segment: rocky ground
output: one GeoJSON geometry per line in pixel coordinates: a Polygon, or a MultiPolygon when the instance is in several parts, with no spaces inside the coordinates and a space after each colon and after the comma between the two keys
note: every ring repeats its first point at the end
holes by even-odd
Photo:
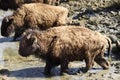
{"type": "MultiPolygon", "coordinates": [[[[65,74],[64,76],[60,76],[59,74],[60,70],[59,66],[54,69],[51,77],[45,76],[43,73],[43,71],[45,64],[41,59],[37,59],[33,57],[23,58],[19,56],[17,51],[18,49],[18,43],[20,42],[9,42],[13,39],[11,38],[5,38],[1,36],[0,37],[0,80],[108,80],[120,80],[120,60],[119,55],[120,57],[120,51],[116,49],[115,41],[113,39],[112,62],[110,59],[110,66],[111,66],[109,70],[102,70],[102,68],[96,64],[95,65],[93,69],[89,70],[90,71],[86,73],[82,73],[81,70],[85,65],[84,62],[72,62],[69,64],[70,70],[69,69],[69,74],[65,74]],[[115,56],[116,54],[117,56],[117,57],[115,56]]],[[[107,35],[114,36],[114,39],[120,40],[120,0],[70,0],[69,2],[61,3],[60,6],[63,6],[69,9],[69,15],[68,24],[71,25],[79,25],[87,27],[93,30],[98,31],[102,33],[107,35]]],[[[0,23],[1,25],[2,18],[13,13],[10,11],[5,12],[0,10],[0,23]]]]}
{"type": "Polygon", "coordinates": [[[78,25],[85,26],[93,30],[99,31],[99,32],[112,35],[112,34],[118,37],[119,39],[120,37],[120,32],[119,34],[120,30],[120,0],[74,0],[70,1],[67,5],[66,2],[64,5],[63,3],[60,5],[67,7],[69,10],[69,24],[78,25]]]}

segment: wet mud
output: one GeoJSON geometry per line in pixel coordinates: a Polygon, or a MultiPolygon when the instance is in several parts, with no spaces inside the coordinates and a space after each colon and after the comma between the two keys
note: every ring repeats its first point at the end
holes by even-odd
{"type": "MultiPolygon", "coordinates": [[[[0,36],[0,80],[108,80],[120,80],[120,63],[119,59],[112,59],[115,61],[110,61],[110,69],[106,70],[103,70],[99,65],[95,64],[95,66],[90,70],[86,73],[82,73],[82,69],[83,69],[85,65],[84,60],[83,62],[79,61],[76,61],[69,63],[69,74],[60,75],[60,66],[56,67],[52,69],[52,75],[48,76],[44,75],[43,70],[44,72],[45,63],[46,62],[42,60],[34,57],[34,56],[27,57],[25,58],[21,57],[18,53],[19,43],[19,41],[13,42],[12,40],[13,38],[11,37],[7,38],[0,36]]],[[[12,13],[12,11],[7,11],[7,12],[0,10],[0,25],[3,18],[4,17],[7,15],[13,14],[12,13]]]]}

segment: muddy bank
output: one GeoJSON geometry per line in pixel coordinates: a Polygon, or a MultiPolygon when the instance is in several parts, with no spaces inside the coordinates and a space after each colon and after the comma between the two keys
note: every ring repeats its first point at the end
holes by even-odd
{"type": "Polygon", "coordinates": [[[119,74],[120,68],[118,69],[120,62],[113,62],[111,68],[108,70],[102,70],[102,68],[96,64],[95,64],[94,68],[93,68],[86,73],[82,73],[81,70],[85,65],[84,66],[84,62],[71,62],[69,65],[69,74],[66,74],[62,76],[58,73],[60,73],[60,68],[59,66],[53,69],[52,72],[52,76],[48,76],[50,77],[44,75],[43,72],[45,64],[44,62],[41,62],[41,60],[37,60],[31,59],[33,60],[25,60],[23,63],[23,61],[18,62],[14,62],[14,61],[9,63],[9,64],[10,65],[5,67],[9,70],[9,76],[7,73],[3,76],[1,77],[6,77],[11,80],[57,80],[55,79],[62,80],[68,80],[66,79],[71,80],[107,80],[105,79],[114,80],[119,80],[120,78],[120,72],[119,74]],[[80,73],[77,73],[78,72],[80,73]]]}
{"type": "Polygon", "coordinates": [[[104,34],[111,35],[113,34],[114,35],[119,39],[120,39],[120,33],[119,35],[120,29],[120,0],[69,0],[71,1],[67,3],[69,4],[63,3],[60,5],[67,7],[69,10],[69,24],[72,25],[70,24],[74,25],[78,25],[85,26],[93,30],[99,31],[100,32],[104,34]]]}

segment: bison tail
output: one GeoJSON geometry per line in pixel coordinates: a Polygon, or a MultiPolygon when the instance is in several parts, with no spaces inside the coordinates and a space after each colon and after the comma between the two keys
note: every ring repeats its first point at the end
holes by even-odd
{"type": "Polygon", "coordinates": [[[120,43],[117,39],[116,44],[116,46],[119,51],[120,49],[120,43]]]}
{"type": "Polygon", "coordinates": [[[109,46],[108,49],[108,58],[112,57],[111,56],[112,45],[111,42],[110,38],[106,37],[108,38],[106,38],[109,46]]]}

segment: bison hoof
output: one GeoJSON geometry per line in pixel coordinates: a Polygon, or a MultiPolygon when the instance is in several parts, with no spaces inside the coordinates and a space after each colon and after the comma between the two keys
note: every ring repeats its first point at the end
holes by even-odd
{"type": "Polygon", "coordinates": [[[81,72],[85,73],[89,70],[85,68],[81,70],[83,71],[81,72]]]}
{"type": "Polygon", "coordinates": [[[69,70],[67,69],[65,70],[61,70],[60,75],[64,75],[68,74],[69,70]]]}
{"type": "Polygon", "coordinates": [[[109,67],[103,67],[103,70],[105,70],[109,69],[109,67]]]}
{"type": "Polygon", "coordinates": [[[0,71],[0,75],[9,75],[10,73],[8,69],[1,69],[0,71]]]}
{"type": "Polygon", "coordinates": [[[68,75],[68,73],[63,72],[61,73],[59,74],[61,75],[68,75]]]}
{"type": "Polygon", "coordinates": [[[49,72],[44,72],[44,74],[49,76],[50,75],[52,74],[49,72]]]}

